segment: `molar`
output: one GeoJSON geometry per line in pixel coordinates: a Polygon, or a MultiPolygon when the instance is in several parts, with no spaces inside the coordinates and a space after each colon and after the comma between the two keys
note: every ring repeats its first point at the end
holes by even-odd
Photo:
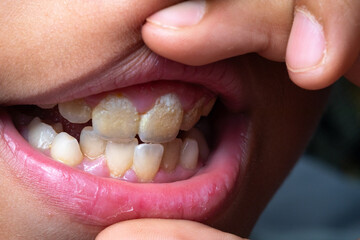
{"type": "Polygon", "coordinates": [[[80,146],[83,153],[83,154],[91,159],[94,159],[100,156],[105,152],[106,142],[106,141],[99,136],[93,129],[93,127],[89,126],[88,126],[82,129],[80,136],[80,146]]]}
{"type": "Polygon", "coordinates": [[[175,139],[169,142],[165,143],[162,144],[164,148],[164,151],[162,160],[161,164],[161,168],[168,172],[169,172],[173,171],[176,167],[179,161],[181,147],[182,145],[182,140],[178,138],[175,139]]]}
{"type": "Polygon", "coordinates": [[[50,148],[53,141],[57,134],[53,128],[53,127],[49,125],[42,122],[41,121],[38,117],[37,117],[32,120],[28,126],[28,133],[27,137],[30,144],[32,146],[36,148],[44,150],[50,148]]]}
{"type": "Polygon", "coordinates": [[[83,155],[80,149],[80,147],[78,141],[73,137],[65,132],[61,132],[55,137],[51,147],[51,149],[50,153],[52,158],[69,166],[75,166],[81,163],[83,158],[83,155]]]}
{"type": "Polygon", "coordinates": [[[70,122],[73,123],[84,123],[88,122],[91,118],[91,107],[88,105],[86,103],[83,99],[77,99],[79,100],[75,100],[58,104],[58,108],[61,115],[70,122]]]}
{"type": "Polygon", "coordinates": [[[183,142],[181,149],[180,160],[179,164],[183,167],[187,169],[194,169],[197,167],[199,151],[198,146],[198,144],[195,139],[185,138],[185,139],[183,142]]]}

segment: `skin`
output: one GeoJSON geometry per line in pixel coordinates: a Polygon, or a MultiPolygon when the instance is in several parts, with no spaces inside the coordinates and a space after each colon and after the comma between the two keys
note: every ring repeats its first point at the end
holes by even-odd
{"type": "MultiPolygon", "coordinates": [[[[272,5],[269,1],[265,3],[257,1],[243,1],[249,11],[245,11],[242,5],[237,6],[246,12],[268,10],[261,20],[249,23],[242,19],[242,25],[264,31],[275,20],[279,30],[268,36],[274,41],[266,51],[257,45],[246,48],[247,44],[239,44],[239,48],[231,54],[214,52],[208,49],[217,49],[211,46],[206,47],[207,54],[199,54],[202,50],[196,47],[196,42],[204,42],[204,39],[192,37],[189,42],[189,28],[174,33],[162,28],[158,29],[152,25],[147,24],[141,28],[149,15],[181,1],[147,0],[93,2],[77,1],[5,1],[0,2],[0,101],[1,105],[46,103],[46,99],[42,98],[43,94],[52,93],[60,95],[69,84],[79,85],[86,83],[87,77],[117,64],[121,68],[133,66],[147,58],[152,50],[168,58],[189,64],[202,64],[250,52],[257,52],[271,60],[285,60],[286,40],[290,33],[294,6],[300,2],[272,5]],[[195,63],[190,61],[192,55],[204,57],[195,63]],[[277,10],[276,19],[270,13],[269,9],[277,10]],[[161,53],[161,43],[166,51],[161,53]],[[184,40],[190,44],[179,44],[184,40]],[[143,36],[148,48],[142,40],[143,36]]],[[[252,139],[248,158],[252,160],[246,170],[246,180],[237,191],[228,207],[218,218],[206,223],[214,228],[187,221],[161,220],[133,220],[117,224],[105,230],[99,235],[98,239],[117,239],[124,235],[132,240],[132,233],[142,239],[163,239],[170,235],[175,239],[188,239],[197,238],[197,234],[177,235],[177,231],[162,231],[171,226],[178,229],[185,227],[196,234],[200,229],[204,236],[218,234],[220,239],[238,239],[219,230],[230,232],[243,237],[247,237],[258,216],[300,155],[317,122],[327,98],[328,89],[310,92],[300,89],[290,81],[285,64],[270,61],[253,54],[229,59],[231,68],[239,69],[239,79],[246,79],[244,86],[249,93],[251,102],[249,114],[252,119],[253,133],[256,137],[252,139]],[[147,231],[139,231],[143,224],[150,226],[147,231]]],[[[93,239],[104,227],[87,226],[75,221],[37,196],[10,171],[6,164],[9,157],[5,151],[0,151],[1,192],[0,201],[0,237],[6,239],[22,238],[37,239],[93,239]]],[[[222,13],[215,8],[217,3],[225,7],[233,5],[231,1],[210,1],[213,10],[204,16],[211,18],[219,17],[222,13]]],[[[346,67],[333,76],[343,74],[354,64],[356,57],[350,56],[346,67]]],[[[229,17],[223,19],[225,25],[235,24],[239,19],[229,17]]],[[[351,55],[358,54],[358,46],[353,46],[355,50],[351,55]]],[[[324,9],[324,16],[332,12],[324,9]]],[[[206,29],[210,26],[196,26],[206,29]]],[[[355,31],[355,40],[359,34],[355,31]]],[[[213,41],[214,46],[220,42],[213,41]]],[[[354,19],[351,13],[349,19],[354,19]]],[[[255,34],[251,39],[257,39],[255,34]]],[[[228,39],[235,39],[233,35],[228,39]]]]}

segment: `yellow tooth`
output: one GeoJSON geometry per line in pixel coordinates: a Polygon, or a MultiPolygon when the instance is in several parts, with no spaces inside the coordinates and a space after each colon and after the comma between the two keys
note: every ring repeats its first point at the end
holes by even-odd
{"type": "Polygon", "coordinates": [[[196,128],[192,128],[192,129],[184,133],[184,137],[193,139],[197,141],[199,149],[199,155],[201,159],[205,160],[208,158],[210,151],[206,140],[202,132],[196,128]]]}
{"type": "Polygon", "coordinates": [[[93,128],[91,126],[87,126],[82,129],[80,136],[80,146],[83,153],[83,154],[91,159],[94,159],[100,156],[105,152],[106,142],[105,140],[101,138],[98,134],[94,132],[93,128]]]}
{"type": "Polygon", "coordinates": [[[161,164],[161,168],[168,172],[169,172],[173,171],[176,167],[178,162],[179,162],[180,152],[182,144],[182,140],[178,138],[175,139],[167,143],[163,143],[162,145],[164,146],[164,151],[162,160],[161,164]]]}
{"type": "Polygon", "coordinates": [[[131,168],[132,164],[133,164],[133,160],[135,148],[138,144],[138,141],[135,137],[135,139],[127,143],[120,143],[108,142],[106,147],[105,154],[108,167],[110,171],[111,176],[114,177],[119,177],[123,176],[126,171],[131,168]]]}
{"type": "Polygon", "coordinates": [[[172,94],[168,94],[159,98],[156,102],[154,107],[146,113],[141,116],[139,131],[139,135],[140,139],[144,142],[158,143],[162,143],[170,141],[174,139],[177,135],[180,128],[181,123],[183,115],[182,105],[176,95],[172,94]]]}
{"type": "Polygon", "coordinates": [[[152,181],[159,169],[164,149],[161,144],[141,144],[135,147],[133,164],[132,168],[141,182],[146,182],[152,181]]]}
{"type": "Polygon", "coordinates": [[[70,122],[73,123],[84,123],[88,122],[91,118],[91,107],[88,105],[86,103],[83,99],[77,99],[79,100],[75,100],[58,104],[58,108],[61,115],[70,122]]]}
{"type": "Polygon", "coordinates": [[[62,123],[58,122],[53,124],[52,125],[53,129],[58,133],[63,132],[63,127],[62,123]]]}
{"type": "Polygon", "coordinates": [[[30,145],[36,148],[45,150],[50,148],[53,141],[57,134],[53,128],[49,125],[42,122],[41,121],[38,117],[37,117],[32,120],[28,126],[28,141],[30,145]]]}
{"type": "Polygon", "coordinates": [[[187,169],[194,169],[197,167],[199,151],[198,147],[198,143],[194,139],[186,138],[183,142],[181,150],[180,159],[180,160],[179,164],[183,167],[187,169]]]}
{"type": "Polygon", "coordinates": [[[214,99],[211,99],[208,103],[203,106],[201,116],[208,116],[212,109],[216,101],[216,98],[212,98],[214,99]]]}
{"type": "Polygon", "coordinates": [[[199,120],[201,116],[203,109],[203,104],[205,100],[205,99],[202,98],[197,102],[193,108],[186,112],[185,113],[183,117],[182,123],[180,129],[186,131],[187,131],[194,127],[194,126],[199,120]]]}
{"type": "Polygon", "coordinates": [[[57,105],[55,104],[41,104],[37,105],[37,106],[43,109],[51,109],[55,107],[57,105]]]}
{"type": "Polygon", "coordinates": [[[65,132],[60,132],[55,138],[52,144],[50,153],[52,158],[69,166],[75,166],[81,163],[83,158],[83,155],[80,149],[80,147],[78,141],[73,137],[65,132]]]}
{"type": "Polygon", "coordinates": [[[93,109],[92,116],[92,121],[94,129],[98,134],[107,139],[112,140],[122,140],[120,139],[130,140],[135,137],[138,131],[139,125],[139,116],[136,110],[131,101],[124,97],[113,95],[109,95],[104,99],[93,109]]]}

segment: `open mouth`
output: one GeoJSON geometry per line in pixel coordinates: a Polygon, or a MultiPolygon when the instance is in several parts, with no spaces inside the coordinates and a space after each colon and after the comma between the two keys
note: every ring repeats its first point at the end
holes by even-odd
{"type": "MultiPolygon", "coordinates": [[[[206,67],[191,67],[177,76],[155,76],[152,71],[146,80],[125,86],[103,88],[79,98],[68,99],[53,104],[45,103],[15,105],[4,108],[0,116],[0,125],[1,141],[11,156],[8,164],[23,181],[47,200],[45,201],[87,224],[106,226],[119,221],[136,218],[151,217],[186,219],[201,221],[206,221],[221,213],[234,188],[241,180],[245,159],[245,148],[247,144],[249,127],[248,119],[243,106],[242,109],[227,103],[231,101],[230,95],[223,94],[229,90],[220,86],[224,82],[232,82],[232,74],[213,74],[225,69],[214,65],[206,67]],[[189,78],[185,71],[190,71],[195,74],[189,78]],[[209,67],[213,75],[209,75],[209,67]]],[[[184,67],[165,61],[164,65],[156,68],[165,68],[170,64],[172,68],[184,67]]],[[[240,94],[234,88],[233,95],[240,94]]],[[[242,102],[238,98],[235,103],[242,102]]]]}

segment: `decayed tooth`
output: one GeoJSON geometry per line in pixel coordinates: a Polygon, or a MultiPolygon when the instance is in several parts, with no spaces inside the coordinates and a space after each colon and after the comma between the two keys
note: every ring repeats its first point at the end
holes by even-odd
{"type": "Polygon", "coordinates": [[[166,94],[168,95],[161,96],[156,102],[154,107],[146,113],[141,116],[139,131],[139,135],[140,139],[144,142],[158,143],[162,143],[170,141],[176,137],[180,128],[181,123],[183,115],[182,105],[176,95],[172,94],[166,94]]]}
{"type": "Polygon", "coordinates": [[[89,126],[82,128],[82,130],[80,136],[80,146],[83,153],[83,154],[91,159],[94,159],[105,153],[106,141],[99,136],[93,129],[93,127],[89,126]]]}
{"type": "Polygon", "coordinates": [[[53,129],[58,133],[63,132],[63,127],[62,123],[58,122],[53,124],[52,125],[53,129]]]}
{"type": "Polygon", "coordinates": [[[175,139],[167,143],[163,143],[164,150],[163,157],[161,163],[161,168],[168,172],[169,172],[173,171],[176,167],[178,162],[179,162],[180,152],[182,144],[182,140],[178,138],[175,139]]]}
{"type": "Polygon", "coordinates": [[[189,169],[194,169],[197,167],[199,151],[198,147],[198,143],[194,139],[186,138],[183,142],[180,155],[180,160],[179,164],[183,167],[189,169]]]}
{"type": "Polygon", "coordinates": [[[182,122],[180,129],[186,131],[187,131],[194,127],[194,126],[199,120],[202,114],[203,108],[203,104],[205,100],[203,98],[198,101],[197,102],[194,107],[185,113],[184,114],[182,122]]]}
{"type": "Polygon", "coordinates": [[[123,176],[126,171],[131,168],[132,164],[133,164],[133,160],[135,148],[138,144],[138,141],[135,137],[135,139],[127,143],[122,143],[108,142],[106,146],[105,154],[108,167],[110,171],[111,176],[114,177],[119,177],[123,176]]]}
{"type": "Polygon", "coordinates": [[[49,125],[44,123],[38,118],[34,118],[30,123],[28,126],[28,141],[32,146],[36,148],[45,150],[50,148],[53,141],[57,134],[53,128],[49,125]]]}
{"type": "Polygon", "coordinates": [[[140,181],[145,182],[152,181],[159,169],[164,149],[161,144],[139,144],[135,149],[134,154],[133,165],[132,167],[140,181]]]}
{"type": "Polygon", "coordinates": [[[78,141],[73,137],[65,132],[60,132],[55,138],[52,144],[50,153],[52,158],[69,166],[75,166],[81,163],[83,158],[83,155],[80,149],[80,147],[78,141]]]}
{"type": "Polygon", "coordinates": [[[109,95],[104,99],[93,109],[92,116],[92,123],[95,131],[104,138],[116,140],[127,139],[131,140],[137,133],[139,126],[139,121],[140,119],[138,113],[133,105],[130,100],[124,97],[113,95],[109,95]]]}
{"type": "Polygon", "coordinates": [[[202,114],[200,115],[204,116],[208,116],[212,109],[216,101],[216,98],[212,98],[214,99],[211,99],[208,103],[204,105],[202,109],[202,114]]]}
{"type": "Polygon", "coordinates": [[[58,104],[58,108],[61,115],[70,122],[73,123],[84,123],[88,122],[91,118],[91,108],[90,106],[86,104],[85,100],[81,99],[77,99],[79,100],[75,100],[58,104]]]}
{"type": "Polygon", "coordinates": [[[192,129],[184,133],[184,135],[186,138],[190,138],[196,140],[198,144],[199,150],[199,155],[201,159],[206,160],[209,155],[210,151],[206,140],[202,132],[196,128],[192,128],[192,129]]]}

